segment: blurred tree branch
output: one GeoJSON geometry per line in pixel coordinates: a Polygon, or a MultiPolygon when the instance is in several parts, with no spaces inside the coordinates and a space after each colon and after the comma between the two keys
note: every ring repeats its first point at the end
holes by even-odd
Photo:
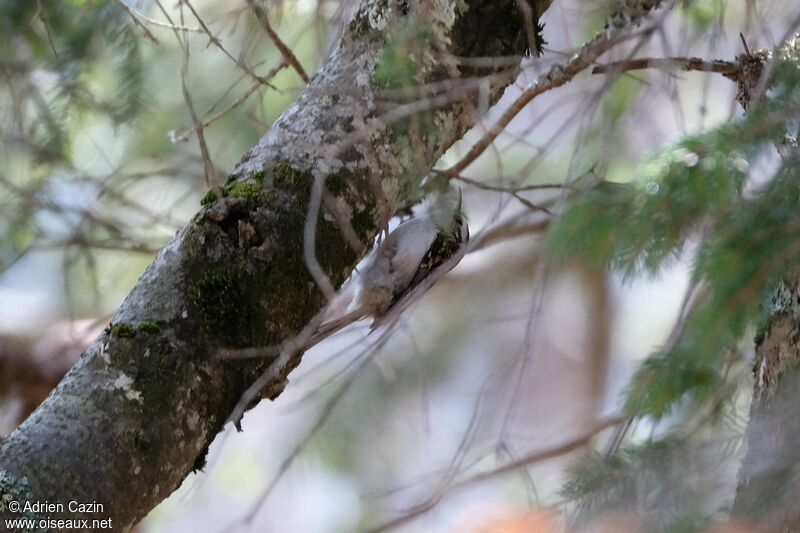
{"type": "Polygon", "coordinates": [[[19,409],[14,415],[16,419],[8,422],[15,422],[11,429],[30,414],[45,398],[77,360],[82,352],[89,346],[98,329],[98,323],[93,320],[88,323],[77,323],[69,322],[57,323],[41,333],[37,340],[33,341],[20,337],[5,335],[0,336],[0,399],[10,403],[19,402],[19,409]]]}
{"type": "Polygon", "coordinates": [[[70,363],[61,368],[54,364],[38,364],[26,343],[10,337],[2,337],[0,341],[0,399],[12,399],[21,401],[21,408],[18,414],[17,422],[28,415],[36,408],[63,376],[71,365],[70,363]]]}

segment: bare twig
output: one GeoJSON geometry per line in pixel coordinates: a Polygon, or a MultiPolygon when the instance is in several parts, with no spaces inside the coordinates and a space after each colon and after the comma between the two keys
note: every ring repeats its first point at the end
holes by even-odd
{"type": "MultiPolygon", "coordinates": [[[[281,62],[267,73],[263,76],[259,76],[259,79],[249,87],[232,103],[226,108],[212,115],[200,122],[200,127],[204,129],[240,106],[264,84],[274,89],[275,87],[266,81],[272,78],[281,70],[287,66],[285,62],[281,62]]],[[[176,133],[170,137],[173,142],[179,142],[188,140],[189,134],[196,130],[193,127],[184,133],[180,134],[176,133]]]]}
{"type": "Polygon", "coordinates": [[[283,42],[271,26],[267,13],[255,0],[247,0],[248,5],[250,6],[258,20],[285,60],[300,76],[304,82],[309,83],[310,79],[292,50],[283,42]]]}
{"type": "MultiPolygon", "coordinates": [[[[319,327],[324,317],[325,308],[306,324],[299,334],[283,343],[278,354],[264,372],[250,386],[241,396],[228,418],[227,422],[233,422],[237,428],[244,413],[254,400],[265,393],[270,393],[275,391],[264,391],[268,384],[275,383],[277,379],[296,356],[298,352],[303,351],[319,327]]],[[[282,387],[286,383],[278,383],[277,387],[282,387]]]]}
{"type": "Polygon", "coordinates": [[[262,491],[255,500],[253,505],[241,521],[249,525],[284,475],[309,442],[318,432],[330,417],[336,407],[354,382],[360,372],[370,360],[370,355],[361,355],[360,360],[355,368],[327,402],[316,420],[303,437],[281,463],[276,474],[270,482],[262,491]]]}
{"type": "Polygon", "coordinates": [[[195,9],[188,0],[181,0],[189,8],[201,27],[203,32],[207,34],[211,43],[219,49],[225,55],[245,72],[257,81],[270,87],[276,89],[268,81],[269,78],[265,78],[258,75],[245,63],[235,58],[222,44],[218,37],[213,34],[195,9]]]}
{"type": "Polygon", "coordinates": [[[470,246],[471,251],[487,248],[493,245],[513,238],[537,234],[542,234],[550,227],[551,221],[549,219],[541,221],[521,223],[515,220],[483,231],[472,240],[470,246]]]}
{"type": "Polygon", "coordinates": [[[486,183],[462,176],[452,176],[451,178],[462,182],[483,190],[502,192],[510,194],[534,190],[553,189],[572,189],[573,187],[567,184],[563,183],[537,184],[514,186],[508,186],[494,185],[490,183],[486,183]]]}
{"type": "Polygon", "coordinates": [[[336,391],[328,400],[317,419],[304,436],[284,459],[272,480],[262,491],[256,499],[252,507],[240,521],[246,524],[251,523],[259,509],[263,506],[280,480],[308,443],[330,417],[333,411],[353,383],[360,372],[387,342],[391,332],[387,330],[378,338],[376,342],[360,352],[345,370],[349,370],[349,375],[336,391]]]}
{"type": "Polygon", "coordinates": [[[751,53],[748,45],[744,35],[741,31],[739,35],[741,41],[744,49],[747,56],[751,56],[751,53]]]}
{"type": "Polygon", "coordinates": [[[446,497],[458,491],[473,485],[516,470],[520,468],[568,454],[588,445],[595,435],[621,422],[624,418],[617,416],[602,420],[585,433],[557,445],[527,454],[516,460],[465,479],[453,485],[447,492],[443,492],[405,514],[370,530],[370,533],[377,533],[393,529],[410,521],[426,513],[432,509],[446,497]]]}
{"type": "Polygon", "coordinates": [[[155,36],[139,19],[140,15],[136,13],[122,0],[115,0],[120,6],[123,10],[127,12],[134,24],[142,29],[146,37],[156,44],[160,44],[158,40],[155,36]]]}
{"type": "Polygon", "coordinates": [[[632,70],[651,69],[697,71],[718,73],[729,77],[736,76],[741,70],[741,66],[734,62],[721,60],[713,60],[709,61],[694,57],[677,57],[673,58],[646,58],[625,60],[596,66],[592,69],[592,74],[616,74],[632,70]]]}
{"type": "MultiPolygon", "coordinates": [[[[214,166],[212,162],[201,124],[197,115],[189,89],[188,75],[189,61],[190,57],[188,40],[185,35],[181,39],[181,32],[177,29],[173,29],[175,36],[183,51],[183,60],[181,70],[181,83],[182,93],[194,125],[202,158],[204,163],[204,174],[206,186],[210,188],[215,181],[215,175],[214,166]]],[[[172,23],[171,18],[160,0],[155,1],[164,16],[172,23]]]]}
{"type": "Polygon", "coordinates": [[[579,73],[587,68],[609,49],[629,37],[628,27],[624,27],[620,29],[605,29],[599,33],[564,64],[554,64],[547,73],[536,79],[506,110],[501,116],[472,147],[462,159],[444,172],[450,176],[457,176],[477,159],[494,141],[527,104],[536,97],[548,91],[561,86],[569,82],[579,73]]]}
{"type": "Polygon", "coordinates": [[[333,217],[343,236],[353,251],[360,255],[365,251],[365,247],[352,225],[351,220],[343,211],[337,203],[335,198],[326,191],[325,191],[322,198],[325,208],[333,217]]]}
{"type": "Polygon", "coordinates": [[[329,302],[331,302],[335,297],[336,292],[329,278],[317,260],[316,251],[316,230],[325,184],[325,178],[322,174],[315,177],[311,192],[304,230],[304,257],[307,268],[312,277],[329,302]]]}

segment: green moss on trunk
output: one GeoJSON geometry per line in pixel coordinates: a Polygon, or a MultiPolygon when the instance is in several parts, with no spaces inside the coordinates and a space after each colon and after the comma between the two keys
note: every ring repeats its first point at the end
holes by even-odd
{"type": "Polygon", "coordinates": [[[209,336],[219,339],[224,345],[232,347],[257,346],[263,342],[266,319],[266,315],[262,302],[265,290],[265,272],[250,273],[244,263],[227,268],[216,268],[202,275],[194,286],[190,294],[191,301],[200,315],[203,327],[209,336]]]}
{"type": "Polygon", "coordinates": [[[116,323],[109,326],[109,331],[112,336],[123,338],[131,338],[135,337],[136,333],[135,329],[129,325],[125,323],[116,323]]]}
{"type": "Polygon", "coordinates": [[[144,332],[149,333],[156,333],[160,332],[162,327],[163,323],[162,321],[148,320],[143,320],[138,324],[137,329],[144,332]]]}

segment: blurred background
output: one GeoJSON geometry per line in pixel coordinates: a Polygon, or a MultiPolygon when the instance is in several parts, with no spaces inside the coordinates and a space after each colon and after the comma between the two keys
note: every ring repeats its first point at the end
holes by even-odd
{"type": "MultiPolygon", "coordinates": [[[[461,187],[472,236],[486,240],[425,296],[376,352],[365,324],[358,324],[310,350],[277,401],[265,401],[245,415],[241,434],[231,427],[213,442],[204,472],[193,474],[138,527],[142,532],[249,531],[336,532],[369,529],[401,517],[397,531],[552,531],[567,499],[562,485],[582,452],[572,451],[482,480],[471,476],[569,442],[619,414],[624,391],[639,361],[668,342],[685,303],[692,257],[690,249],[658,278],[623,279],[586,264],[553,265],[541,238],[564,196],[564,188],[524,188],[598,178],[625,183],[658,147],[740,116],[735,85],[715,73],[634,71],[615,78],[585,73],[566,86],[542,95],[525,108],[487,152],[464,172],[461,187]]],[[[209,185],[220,182],[305,85],[291,68],[278,70],[265,86],[246,72],[267,76],[282,58],[244,1],[193,0],[191,4],[145,0],[41,2],[0,2],[0,26],[7,37],[0,46],[0,409],[0,435],[6,435],[35,407],[103,327],[158,250],[195,212],[209,185]],[[204,125],[202,143],[195,132],[192,114],[204,125]]],[[[673,8],[653,34],[621,45],[602,59],[686,56],[729,60],[744,50],[740,31],[751,49],[774,46],[798,12],[794,0],[733,1],[697,0],[673,8]]],[[[450,167],[528,84],[555,62],[562,62],[602,27],[610,8],[607,1],[556,0],[544,17],[545,53],[524,61],[523,72],[483,121],[443,157],[438,167],[450,167]]],[[[276,32],[312,75],[332,50],[355,5],[352,1],[285,1],[264,4],[276,32]]],[[[732,442],[721,465],[704,456],[692,463],[707,509],[724,509],[733,499],[743,423],[733,412],[726,427],[732,442]]],[[[744,414],[750,389],[748,346],[735,366],[744,414]]],[[[619,515],[592,526],[597,531],[641,531],[635,519],[619,515]]],[[[631,437],[646,439],[680,421],[668,418],[657,425],[636,424],[631,437]]],[[[766,156],[749,170],[753,184],[768,177],[776,162],[766,156]]],[[[615,436],[612,426],[588,441],[602,452],[615,436]]]]}

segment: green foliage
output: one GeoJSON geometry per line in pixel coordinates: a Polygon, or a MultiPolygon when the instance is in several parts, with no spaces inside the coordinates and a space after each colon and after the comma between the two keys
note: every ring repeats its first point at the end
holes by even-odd
{"type": "Polygon", "coordinates": [[[670,351],[653,354],[643,362],[631,383],[626,402],[626,411],[637,414],[646,414],[658,419],[669,413],[672,408],[685,394],[690,393],[698,400],[708,397],[723,382],[716,368],[705,361],[695,359],[692,352],[685,349],[675,349],[670,351]]]}
{"type": "Polygon", "coordinates": [[[579,522],[588,521],[609,512],[629,512],[644,520],[645,531],[703,531],[708,524],[707,513],[703,512],[704,500],[697,474],[698,465],[708,461],[707,457],[699,452],[686,439],[668,438],[635,446],[628,446],[608,458],[595,452],[588,452],[570,467],[568,474],[569,479],[564,485],[561,495],[574,503],[575,519],[579,522]]]}
{"type": "Polygon", "coordinates": [[[107,65],[111,65],[113,77],[111,95],[106,104],[107,112],[116,124],[126,123],[136,118],[143,109],[145,100],[144,83],[145,73],[138,37],[131,26],[119,24],[109,24],[103,36],[107,43],[117,52],[107,65]]]}
{"type": "Polygon", "coordinates": [[[741,120],[700,135],[689,137],[665,149],[643,165],[635,179],[628,184],[600,183],[579,197],[550,232],[549,245],[556,258],[578,256],[595,265],[609,267],[628,278],[644,274],[655,275],[682,253],[689,241],[703,230],[692,276],[705,287],[705,297],[692,309],[681,337],[672,346],[652,355],[640,368],[630,386],[626,406],[630,413],[660,419],[688,395],[698,402],[712,395],[724,381],[719,371],[724,355],[734,348],[743,336],[764,321],[762,302],[767,301],[783,275],[800,265],[800,160],[788,157],[770,182],[747,197],[742,192],[752,163],[786,131],[785,119],[800,111],[800,75],[796,63],[786,62],[778,65],[770,101],[762,103],[741,120]]]}
{"type": "MultiPolygon", "coordinates": [[[[105,121],[117,126],[130,121],[142,110],[145,72],[141,54],[141,40],[126,14],[114,2],[43,0],[24,2],[0,0],[0,68],[4,82],[0,94],[0,132],[4,141],[0,147],[0,198],[0,269],[4,269],[30,251],[36,240],[63,239],[63,234],[55,229],[54,218],[61,216],[68,225],[75,220],[75,205],[65,208],[59,203],[66,194],[52,189],[51,184],[81,178],[73,158],[77,150],[72,141],[81,135],[83,125],[105,121]]],[[[119,232],[93,219],[81,225],[79,237],[91,241],[101,233],[104,239],[119,240],[119,232]]]]}
{"type": "Polygon", "coordinates": [[[640,175],[633,184],[601,183],[572,206],[549,236],[555,254],[565,256],[578,252],[595,264],[612,266],[630,276],[646,271],[654,275],[672,258],[681,252],[687,236],[708,216],[720,215],[730,209],[739,198],[749,165],[742,153],[729,149],[728,140],[731,134],[723,128],[710,134],[687,139],[663,151],[642,167],[640,175]]]}
{"type": "Polygon", "coordinates": [[[800,242],[797,231],[800,226],[800,197],[797,191],[797,184],[800,177],[798,162],[794,160],[787,163],[771,182],[751,199],[740,201],[735,208],[718,217],[709,236],[704,241],[696,259],[695,275],[708,286],[708,297],[692,311],[683,336],[669,352],[655,354],[643,364],[632,383],[627,405],[629,412],[648,415],[658,418],[668,413],[671,407],[688,391],[698,399],[709,396],[722,383],[717,368],[722,358],[745,334],[758,326],[764,315],[763,305],[780,282],[783,275],[800,265],[800,242]]]}
{"type": "Polygon", "coordinates": [[[0,49],[0,61],[14,66],[8,73],[8,82],[21,100],[16,103],[26,118],[30,136],[36,145],[36,157],[40,163],[65,159],[69,141],[67,120],[73,113],[89,111],[109,116],[117,125],[130,120],[142,109],[144,70],[140,49],[139,38],[122,11],[114,3],[93,1],[71,2],[41,0],[37,2],[0,1],[0,29],[4,36],[0,49]],[[36,82],[30,74],[35,69],[48,73],[47,83],[36,82]],[[94,72],[99,68],[112,74],[100,85],[94,72]]]}

